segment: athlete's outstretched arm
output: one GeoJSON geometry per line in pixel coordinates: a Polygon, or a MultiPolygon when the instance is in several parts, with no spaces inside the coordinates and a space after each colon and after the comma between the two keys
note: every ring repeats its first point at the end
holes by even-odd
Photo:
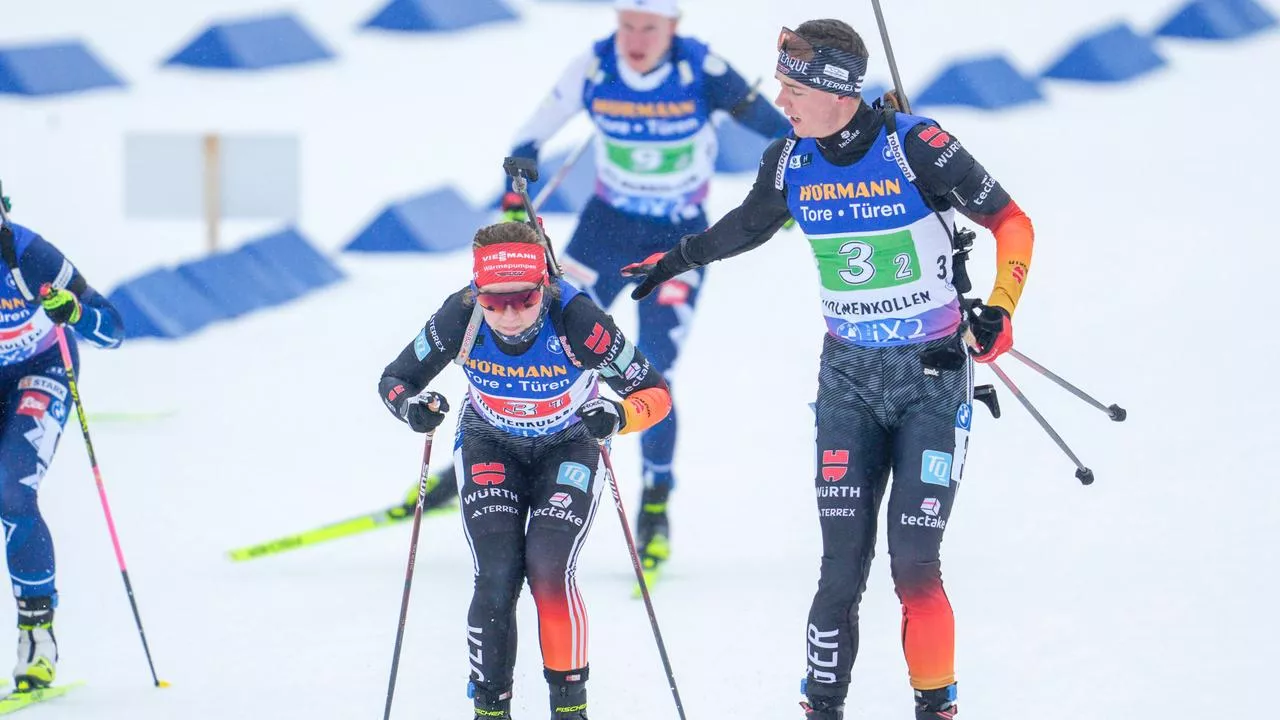
{"type": "Polygon", "coordinates": [[[777,168],[787,139],[780,139],[770,145],[763,154],[755,183],[741,205],[728,213],[703,233],[685,236],[676,247],[659,256],[654,256],[623,268],[623,275],[645,278],[632,293],[633,299],[643,298],[659,285],[688,270],[743,253],[760,246],[774,235],[791,217],[784,187],[780,188],[777,168]]]}

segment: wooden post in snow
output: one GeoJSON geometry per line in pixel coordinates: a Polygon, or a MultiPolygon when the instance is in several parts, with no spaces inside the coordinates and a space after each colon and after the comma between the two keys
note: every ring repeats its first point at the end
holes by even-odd
{"type": "Polygon", "coordinates": [[[220,139],[217,134],[206,134],[203,140],[204,174],[203,180],[204,212],[206,225],[208,250],[210,254],[217,251],[219,236],[219,225],[221,213],[221,194],[220,139]]]}

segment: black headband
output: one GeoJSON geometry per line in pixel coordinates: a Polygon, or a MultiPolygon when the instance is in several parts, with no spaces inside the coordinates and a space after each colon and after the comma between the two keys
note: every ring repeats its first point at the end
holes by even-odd
{"type": "Polygon", "coordinates": [[[814,44],[784,26],[781,32],[778,43],[778,71],[792,79],[823,91],[845,97],[855,97],[860,94],[867,69],[868,59],[840,49],[814,44]]]}

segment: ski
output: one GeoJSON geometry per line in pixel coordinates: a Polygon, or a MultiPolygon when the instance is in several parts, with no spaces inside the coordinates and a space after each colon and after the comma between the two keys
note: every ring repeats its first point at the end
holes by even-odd
{"type": "MultiPolygon", "coordinates": [[[[237,562],[255,559],[395,525],[413,519],[418,491],[416,484],[404,501],[386,508],[269,541],[228,551],[228,558],[237,562]]],[[[428,479],[435,481],[428,492],[427,507],[424,511],[424,517],[452,512],[456,506],[456,488],[453,483],[452,472],[445,477],[428,479]]]]}
{"type": "Polygon", "coordinates": [[[84,685],[84,681],[76,681],[71,683],[30,690],[23,692],[12,691],[0,698],[0,715],[9,714],[36,704],[62,696],[71,690],[84,685]]]}

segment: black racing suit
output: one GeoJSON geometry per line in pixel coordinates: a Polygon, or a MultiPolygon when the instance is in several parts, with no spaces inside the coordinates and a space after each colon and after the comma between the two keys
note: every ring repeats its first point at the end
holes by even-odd
{"type": "MultiPolygon", "coordinates": [[[[972,411],[971,364],[957,335],[886,347],[868,347],[828,333],[823,349],[816,406],[816,495],[823,540],[821,575],[807,625],[808,694],[829,704],[845,698],[858,645],[858,608],[875,546],[877,515],[892,473],[887,532],[895,589],[903,604],[903,641],[913,687],[925,691],[954,683],[954,617],[941,581],[939,550],[962,471],[972,411]]],[[[952,207],[984,226],[1016,206],[1004,190],[959,143],[928,122],[905,131],[902,146],[927,207],[943,212],[952,207]]],[[[686,237],[677,251],[688,266],[699,266],[744,252],[765,243],[791,216],[787,188],[779,186],[788,166],[779,164],[786,142],[779,140],[764,153],[755,183],[745,201],[703,234],[686,237]]],[[[885,130],[882,112],[862,105],[846,127],[817,143],[823,160],[839,168],[859,163],[885,130]]],[[[807,158],[792,158],[794,168],[811,161],[807,158]]]]}
{"type": "MultiPolygon", "coordinates": [[[[473,682],[485,697],[498,698],[510,692],[516,655],[515,605],[526,577],[538,608],[542,654],[548,673],[581,672],[587,665],[587,615],[575,578],[575,561],[588,533],[606,480],[598,442],[577,421],[553,432],[522,437],[495,426],[469,402],[462,408],[455,445],[455,467],[461,468],[459,490],[465,530],[475,565],[475,589],[468,616],[468,636],[473,682]]],[[[548,377],[547,357],[566,358],[582,369],[598,373],[621,397],[656,407],[658,420],[670,401],[664,380],[605,313],[584,294],[574,294],[554,321],[544,312],[542,322],[554,327],[554,335],[542,333],[512,347],[482,322],[474,347],[496,346],[500,360],[524,377],[548,377]],[[556,355],[543,354],[542,375],[529,371],[520,358],[537,355],[546,346],[556,355]]],[[[473,306],[465,289],[452,296],[384,372],[378,390],[394,414],[401,416],[398,402],[419,392],[458,355],[473,306]]],[[[576,393],[569,402],[580,403],[595,393],[593,381],[580,398],[576,393]]],[[[558,307],[561,300],[548,294],[548,305],[558,307]]],[[[623,431],[643,429],[638,422],[623,431]]],[[[560,282],[561,292],[574,292],[560,282]]]]}

